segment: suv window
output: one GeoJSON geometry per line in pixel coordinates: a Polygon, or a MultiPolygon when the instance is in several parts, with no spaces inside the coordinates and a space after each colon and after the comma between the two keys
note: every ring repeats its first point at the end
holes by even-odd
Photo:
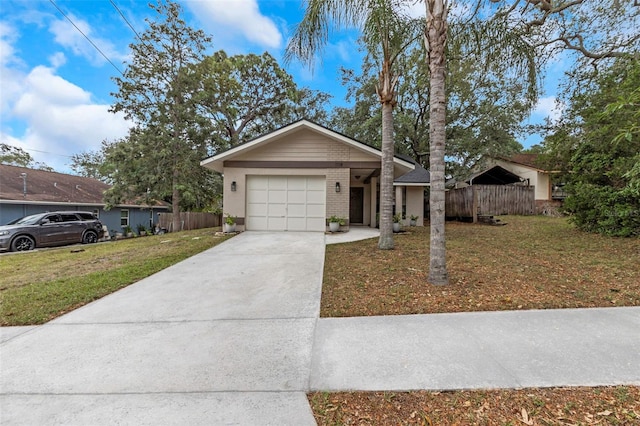
{"type": "Polygon", "coordinates": [[[61,214],[62,220],[64,222],[72,222],[77,221],[79,220],[77,216],[74,214],[61,214]]]}
{"type": "Polygon", "coordinates": [[[93,214],[86,212],[78,212],[77,214],[81,219],[82,220],[96,220],[96,218],[93,214]]]}
{"type": "Polygon", "coordinates": [[[52,214],[44,217],[43,221],[47,221],[50,223],[58,223],[62,221],[59,215],[57,214],[52,214]]]}

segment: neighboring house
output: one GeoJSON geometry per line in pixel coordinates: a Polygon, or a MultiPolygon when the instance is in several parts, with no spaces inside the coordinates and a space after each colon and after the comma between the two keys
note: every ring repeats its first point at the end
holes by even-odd
{"type": "Polygon", "coordinates": [[[168,207],[163,205],[146,206],[133,203],[118,205],[107,211],[103,199],[103,194],[110,186],[95,179],[59,173],[7,165],[0,165],[0,224],[5,224],[13,220],[28,215],[59,210],[89,211],[94,213],[111,232],[121,232],[123,227],[129,225],[135,230],[138,224],[148,227],[157,222],[157,213],[162,212],[167,212],[168,207]]]}
{"type": "Polygon", "coordinates": [[[474,223],[486,216],[515,214],[520,215],[530,215],[536,213],[535,188],[528,184],[527,180],[498,165],[494,165],[488,169],[473,174],[463,181],[457,182],[451,181],[449,185],[456,184],[446,193],[445,208],[446,216],[450,218],[457,218],[463,220],[472,219],[474,223]]]}
{"type": "MultiPolygon", "coordinates": [[[[351,225],[376,226],[376,219],[379,212],[379,183],[381,164],[381,151],[307,120],[301,120],[202,161],[201,165],[224,175],[223,206],[225,214],[235,216],[240,230],[323,231],[327,230],[327,217],[336,216],[346,219],[345,230],[351,225]]],[[[429,185],[428,172],[407,159],[396,156],[394,162],[395,210],[402,211],[407,219],[412,215],[419,216],[418,224],[423,224],[424,206],[424,187],[429,185]]]]}
{"type": "Polygon", "coordinates": [[[538,211],[542,211],[547,206],[551,204],[557,204],[557,200],[564,197],[556,197],[554,193],[553,180],[553,175],[557,172],[546,170],[537,164],[538,154],[517,154],[510,157],[489,158],[487,164],[490,167],[497,165],[509,171],[522,178],[527,184],[535,187],[535,200],[538,211]]]}

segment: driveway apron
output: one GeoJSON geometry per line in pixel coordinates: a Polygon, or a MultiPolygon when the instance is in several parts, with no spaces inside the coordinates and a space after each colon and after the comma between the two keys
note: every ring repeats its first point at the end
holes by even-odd
{"type": "Polygon", "coordinates": [[[320,233],[271,233],[245,232],[213,248],[42,326],[19,333],[3,342],[0,350],[1,424],[257,424],[298,425],[315,424],[305,393],[308,389],[314,328],[318,317],[324,256],[324,235],[320,233]]]}

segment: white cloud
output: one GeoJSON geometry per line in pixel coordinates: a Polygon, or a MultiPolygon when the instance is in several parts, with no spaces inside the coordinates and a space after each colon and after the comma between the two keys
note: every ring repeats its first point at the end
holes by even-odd
{"type": "Polygon", "coordinates": [[[27,75],[23,82],[23,91],[13,106],[13,115],[26,123],[26,130],[22,136],[12,135],[4,132],[1,136],[2,141],[27,150],[37,161],[41,161],[61,171],[68,171],[66,165],[70,164],[69,156],[80,152],[98,149],[104,139],[112,140],[126,135],[129,125],[122,114],[113,114],[108,112],[109,105],[96,104],[92,103],[90,93],[55,74],[53,69],[43,66],[37,66],[27,75]]]}
{"type": "Polygon", "coordinates": [[[185,3],[200,21],[214,36],[214,42],[226,37],[241,35],[248,41],[266,48],[279,48],[284,38],[273,20],[261,14],[256,0],[217,0],[215,1],[189,1],[185,3]]]}
{"type": "Polygon", "coordinates": [[[538,102],[533,111],[533,114],[536,114],[544,118],[549,118],[553,122],[557,122],[560,118],[564,109],[564,105],[557,100],[555,96],[540,98],[538,102]]]}
{"type": "Polygon", "coordinates": [[[54,35],[54,40],[62,46],[71,50],[75,55],[84,57],[91,62],[92,65],[97,66],[104,65],[107,61],[102,55],[82,34],[83,33],[103,52],[105,56],[114,63],[117,64],[127,59],[127,54],[118,52],[113,43],[92,33],[92,29],[87,22],[70,14],[69,17],[82,32],[82,33],[76,28],[67,19],[56,19],[52,20],[49,27],[49,31],[54,35]]]}
{"type": "Polygon", "coordinates": [[[66,58],[63,52],[57,52],[55,53],[49,57],[49,60],[52,66],[57,69],[66,63],[66,58]]]}
{"type": "Polygon", "coordinates": [[[16,31],[12,26],[4,22],[0,22],[0,92],[3,96],[0,96],[0,116],[4,117],[10,115],[11,104],[22,91],[22,82],[24,75],[20,70],[15,68],[22,66],[22,61],[17,57],[13,44],[16,40],[16,31]]]}

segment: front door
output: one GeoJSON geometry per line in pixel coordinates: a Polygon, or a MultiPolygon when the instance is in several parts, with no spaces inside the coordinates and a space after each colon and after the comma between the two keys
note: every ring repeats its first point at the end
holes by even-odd
{"type": "Polygon", "coordinates": [[[349,223],[363,224],[364,197],[364,187],[350,187],[350,210],[349,223]]]}

